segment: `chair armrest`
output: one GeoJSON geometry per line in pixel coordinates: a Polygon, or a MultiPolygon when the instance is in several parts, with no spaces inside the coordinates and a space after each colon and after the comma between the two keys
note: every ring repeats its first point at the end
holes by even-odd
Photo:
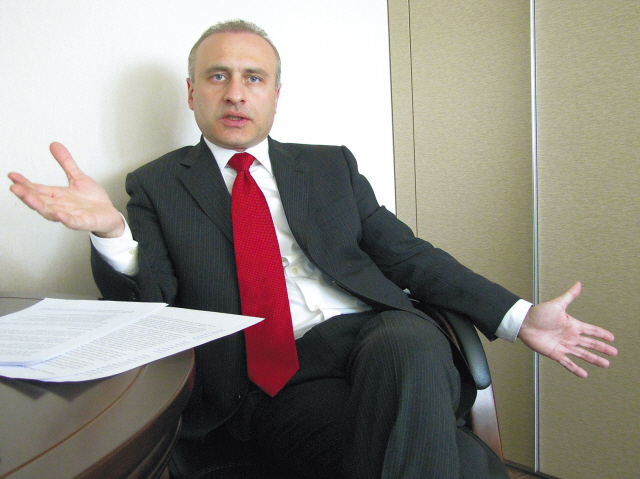
{"type": "Polygon", "coordinates": [[[425,313],[439,324],[443,330],[449,333],[468,365],[469,370],[476,385],[477,394],[470,412],[466,417],[466,427],[470,428],[495,454],[496,461],[490,459],[490,464],[492,468],[491,477],[507,478],[508,474],[502,463],[504,461],[501,441],[490,372],[488,363],[483,347],[476,329],[464,315],[446,309],[431,307],[414,300],[414,306],[425,313]]]}
{"type": "Polygon", "coordinates": [[[452,335],[467,363],[478,390],[483,390],[490,386],[492,381],[488,363],[483,346],[481,342],[476,329],[469,320],[466,319],[464,315],[448,310],[428,306],[414,300],[414,307],[424,312],[440,324],[440,326],[452,335]]]}
{"type": "Polygon", "coordinates": [[[463,315],[443,309],[442,313],[451,326],[459,340],[461,349],[463,354],[466,358],[478,389],[483,390],[490,386],[492,382],[488,361],[482,344],[476,329],[463,315]]]}

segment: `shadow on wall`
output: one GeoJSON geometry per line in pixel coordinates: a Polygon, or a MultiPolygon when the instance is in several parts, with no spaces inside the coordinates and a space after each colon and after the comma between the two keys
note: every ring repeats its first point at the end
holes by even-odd
{"type": "MultiPolygon", "coordinates": [[[[103,98],[101,111],[97,111],[100,145],[96,145],[102,156],[89,171],[106,190],[117,209],[126,215],[126,205],[128,198],[123,184],[127,173],[171,150],[199,141],[199,132],[187,103],[186,73],[183,77],[165,65],[151,64],[125,66],[115,85],[100,92],[103,98]]],[[[68,230],[59,224],[45,221],[34,212],[28,212],[20,202],[11,202],[7,218],[31,214],[33,217],[20,233],[29,240],[12,244],[10,251],[5,248],[0,258],[1,290],[9,291],[67,293],[94,295],[98,293],[93,281],[90,266],[90,242],[86,234],[68,230]],[[18,258],[32,258],[35,252],[45,252],[45,262],[22,261],[18,258]]],[[[80,163],[90,162],[92,157],[76,158],[80,163]]]]}
{"type": "Polygon", "coordinates": [[[181,77],[174,71],[163,65],[149,63],[144,65],[139,64],[126,66],[120,80],[113,89],[104,92],[103,122],[105,147],[113,161],[114,170],[106,172],[102,183],[117,208],[124,213],[128,197],[124,188],[126,174],[144,164],[174,149],[199,142],[199,134],[191,111],[188,107],[186,76],[181,77]]]}
{"type": "MultiPolygon", "coordinates": [[[[13,244],[11,250],[0,259],[0,273],[3,277],[3,284],[0,288],[3,292],[36,293],[40,294],[57,293],[72,293],[86,295],[97,295],[97,289],[93,283],[89,259],[90,249],[88,235],[68,230],[59,223],[48,222],[39,217],[35,212],[26,212],[33,216],[27,231],[20,232],[29,240],[13,244]],[[47,260],[41,263],[22,260],[33,255],[33,251],[44,252],[47,260]]],[[[25,208],[20,203],[19,208],[25,208]]]]}

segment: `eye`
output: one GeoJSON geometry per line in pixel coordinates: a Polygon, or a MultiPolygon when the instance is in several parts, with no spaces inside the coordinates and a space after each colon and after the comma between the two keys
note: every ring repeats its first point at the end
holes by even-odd
{"type": "Polygon", "coordinates": [[[224,74],[216,73],[218,74],[214,74],[210,77],[215,81],[222,81],[225,79],[225,75],[224,74]]]}
{"type": "Polygon", "coordinates": [[[261,81],[261,79],[259,77],[255,76],[249,76],[248,79],[249,82],[252,83],[257,83],[261,81]]]}

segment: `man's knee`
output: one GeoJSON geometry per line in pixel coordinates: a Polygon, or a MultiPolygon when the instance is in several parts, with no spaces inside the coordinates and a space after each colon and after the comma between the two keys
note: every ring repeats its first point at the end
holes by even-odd
{"type": "Polygon", "coordinates": [[[378,376],[376,380],[396,383],[405,382],[428,389],[433,387],[449,389],[453,403],[459,400],[460,377],[453,360],[449,341],[441,330],[431,322],[413,314],[400,311],[389,311],[381,313],[369,321],[361,330],[352,353],[349,364],[349,373],[352,379],[359,374],[378,376]]]}
{"type": "Polygon", "coordinates": [[[415,361],[448,360],[452,357],[448,340],[439,328],[429,321],[416,315],[401,311],[387,311],[380,314],[370,320],[362,329],[356,343],[357,354],[368,355],[375,357],[386,354],[399,358],[404,358],[415,361]]]}

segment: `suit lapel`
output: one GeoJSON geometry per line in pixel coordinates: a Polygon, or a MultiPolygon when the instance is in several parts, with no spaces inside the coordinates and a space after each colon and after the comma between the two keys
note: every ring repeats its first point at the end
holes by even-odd
{"type": "Polygon", "coordinates": [[[198,204],[207,215],[219,228],[232,243],[233,235],[231,215],[231,199],[218,166],[210,150],[202,138],[200,143],[196,145],[181,163],[189,168],[180,176],[180,180],[198,204]]]}
{"type": "MultiPolygon", "coordinates": [[[[200,143],[196,145],[181,163],[189,167],[179,178],[182,183],[209,218],[214,222],[232,243],[233,233],[231,215],[231,199],[217,164],[210,150],[202,138],[200,143]]],[[[294,236],[302,248],[306,248],[306,226],[310,187],[310,176],[309,167],[299,157],[299,149],[292,145],[285,145],[269,138],[269,154],[287,220],[294,236]]]]}
{"type": "Polygon", "coordinates": [[[293,145],[279,143],[269,137],[269,153],[273,171],[281,198],[286,218],[293,234],[300,247],[306,250],[308,209],[310,186],[310,176],[309,165],[304,163],[303,159],[299,156],[300,150],[293,145]]]}

